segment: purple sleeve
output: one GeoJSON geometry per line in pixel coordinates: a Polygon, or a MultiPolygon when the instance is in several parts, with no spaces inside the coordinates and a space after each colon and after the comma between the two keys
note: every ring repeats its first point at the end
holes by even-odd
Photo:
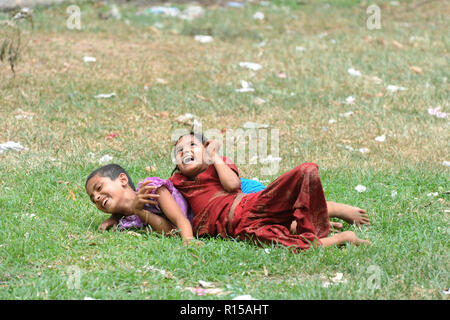
{"type": "MultiPolygon", "coordinates": [[[[162,179],[158,177],[148,177],[143,181],[139,183],[136,191],[140,191],[139,190],[143,182],[150,180],[153,180],[149,185],[158,187],[165,186],[171,194],[177,203],[188,220],[192,223],[193,215],[192,211],[189,205],[185,199],[182,195],[173,185],[171,181],[166,179],[162,179]]],[[[119,223],[119,229],[125,229],[134,227],[137,228],[142,228],[144,224],[138,216],[133,215],[122,218],[119,223]]],[[[146,204],[143,208],[160,216],[167,218],[159,207],[158,204],[154,205],[146,204]]],[[[153,189],[151,193],[155,193],[157,189],[153,189]]]]}

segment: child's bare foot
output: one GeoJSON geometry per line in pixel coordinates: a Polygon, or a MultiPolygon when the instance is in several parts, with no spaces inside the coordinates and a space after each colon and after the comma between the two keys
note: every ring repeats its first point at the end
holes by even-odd
{"type": "Polygon", "coordinates": [[[320,239],[322,243],[322,246],[327,247],[334,245],[344,245],[345,243],[349,243],[353,244],[357,246],[364,244],[371,245],[370,241],[361,239],[358,238],[354,232],[350,231],[345,231],[328,237],[322,238],[320,239]]]}
{"type": "Polygon", "coordinates": [[[364,225],[370,225],[370,221],[366,211],[357,207],[352,206],[340,203],[328,202],[328,212],[330,217],[336,217],[341,219],[345,221],[350,224],[356,224],[357,226],[364,225]]]}
{"type": "Polygon", "coordinates": [[[362,239],[359,239],[354,232],[350,231],[345,231],[340,234],[346,242],[348,242],[357,246],[364,244],[370,245],[371,244],[370,241],[362,239]]]}

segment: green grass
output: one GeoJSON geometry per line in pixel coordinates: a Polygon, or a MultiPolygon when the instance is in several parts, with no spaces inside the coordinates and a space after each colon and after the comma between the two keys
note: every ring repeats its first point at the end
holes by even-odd
{"type": "Polygon", "coordinates": [[[242,9],[208,8],[204,16],[192,21],[156,16],[135,15],[139,8],[132,6],[120,7],[123,18],[119,21],[98,19],[98,13],[110,10],[87,1],[81,4],[82,31],[66,29],[66,5],[34,9],[35,30],[24,35],[30,42],[12,78],[8,65],[0,64],[0,143],[13,140],[30,149],[22,152],[7,151],[0,155],[0,299],[228,299],[247,293],[258,299],[447,299],[442,291],[449,287],[448,256],[448,168],[441,164],[448,156],[448,120],[429,116],[426,108],[439,106],[448,113],[448,36],[448,22],[438,2],[402,1],[399,6],[382,5],[382,30],[369,31],[365,26],[367,4],[356,1],[319,1],[306,4],[296,1],[273,1],[269,8],[255,3],[242,9]],[[202,239],[202,247],[184,247],[180,238],[170,238],[148,233],[97,232],[97,227],[107,216],[94,208],[84,190],[85,177],[98,166],[100,157],[107,154],[128,170],[135,183],[150,175],[167,178],[172,170],[170,133],[185,126],[174,120],[187,111],[201,117],[204,129],[236,129],[247,121],[266,123],[280,130],[280,174],[261,176],[260,165],[243,164],[239,166],[242,177],[258,177],[266,183],[302,162],[318,162],[327,200],[345,203],[367,209],[372,226],[359,228],[343,224],[345,228],[372,242],[372,246],[316,248],[295,255],[280,247],[257,247],[249,243],[215,238],[202,239]],[[224,290],[225,295],[196,295],[183,288],[197,286],[200,279],[224,290]],[[257,91],[247,94],[235,93],[241,79],[249,80],[257,91]],[[261,63],[264,69],[253,73],[238,66],[240,60],[261,63]],[[192,37],[197,34],[213,35],[213,44],[197,44],[192,37]],[[370,153],[349,152],[336,144],[370,148],[370,153]],[[405,86],[409,91],[389,94],[385,88],[390,84],[405,86]],[[345,281],[326,288],[322,286],[339,272],[345,281]],[[116,92],[118,97],[106,100],[93,99],[94,94],[116,92]],[[351,66],[361,71],[364,77],[352,78],[346,71],[351,66]],[[79,287],[72,288],[73,270],[80,270],[79,287]],[[33,114],[33,120],[17,119],[20,109],[33,114]],[[368,286],[376,268],[380,288],[368,286]],[[263,11],[266,18],[262,22],[251,19],[255,11],[263,11]],[[84,64],[84,55],[96,56],[97,63],[84,64]],[[342,103],[350,94],[357,99],[355,106],[342,103]],[[367,187],[367,191],[359,194],[354,188],[358,183],[367,187]],[[421,66],[423,75],[410,71],[409,66],[421,66]],[[373,141],[380,134],[387,134],[386,143],[373,141]],[[120,134],[113,140],[105,139],[112,131],[120,134]],[[349,119],[339,115],[348,111],[355,112],[349,119]],[[262,105],[255,103],[256,96],[267,101],[262,105]],[[144,169],[149,165],[157,168],[151,174],[144,169]],[[372,75],[381,79],[382,83],[371,82],[372,75]],[[305,52],[296,52],[297,45],[307,48],[305,52]],[[288,78],[279,78],[279,72],[285,72],[288,78]],[[155,31],[155,22],[164,26],[155,31]],[[256,45],[266,40],[264,48],[256,45]]]}

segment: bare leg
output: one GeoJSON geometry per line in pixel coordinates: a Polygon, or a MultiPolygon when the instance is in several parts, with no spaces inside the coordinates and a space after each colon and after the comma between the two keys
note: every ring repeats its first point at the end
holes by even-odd
{"type": "Polygon", "coordinates": [[[322,243],[323,247],[328,247],[334,245],[340,245],[344,244],[348,242],[354,245],[358,246],[362,244],[372,244],[367,240],[359,239],[354,232],[350,231],[344,231],[346,232],[339,233],[329,237],[319,239],[322,243]]]}
{"type": "MultiPolygon", "coordinates": [[[[330,221],[330,224],[333,229],[335,229],[332,231],[340,231],[343,227],[342,223],[330,221]]],[[[295,221],[294,220],[291,224],[290,229],[290,233],[293,234],[297,234],[297,222],[295,221]]]]}
{"type": "MultiPolygon", "coordinates": [[[[370,225],[370,221],[366,211],[357,207],[335,202],[327,201],[328,214],[330,218],[333,217],[339,218],[350,224],[356,224],[357,226],[364,225],[370,225]]],[[[331,227],[337,230],[341,230],[343,226],[341,223],[337,222],[330,221],[331,227]]],[[[290,227],[291,234],[296,234],[296,228],[297,224],[296,221],[293,221],[290,227]]]]}
{"type": "Polygon", "coordinates": [[[327,204],[329,217],[336,217],[341,219],[345,221],[350,224],[356,224],[357,226],[364,225],[370,225],[369,218],[365,210],[345,204],[328,201],[327,204]]]}

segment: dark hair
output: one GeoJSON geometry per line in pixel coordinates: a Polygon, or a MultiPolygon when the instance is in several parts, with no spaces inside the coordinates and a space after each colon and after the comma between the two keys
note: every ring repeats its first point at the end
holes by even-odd
{"type": "Polygon", "coordinates": [[[123,169],[120,165],[114,164],[109,164],[104,166],[103,166],[95,170],[88,176],[86,180],[85,187],[86,189],[87,184],[90,179],[96,175],[98,175],[101,177],[108,177],[112,180],[115,180],[121,173],[125,173],[128,179],[128,184],[134,191],[136,190],[132,180],[128,174],[125,169],[123,169]]]}
{"type": "MultiPolygon", "coordinates": [[[[197,140],[201,141],[201,142],[204,146],[205,144],[208,140],[203,134],[204,133],[200,133],[193,131],[189,131],[191,132],[182,135],[178,138],[174,146],[177,144],[179,140],[185,136],[189,135],[194,136],[197,140]]],[[[171,174],[171,176],[178,170],[178,166],[176,165],[171,174]]],[[[176,154],[175,149],[174,147],[173,154],[174,152],[174,157],[176,157],[176,154]]]]}

